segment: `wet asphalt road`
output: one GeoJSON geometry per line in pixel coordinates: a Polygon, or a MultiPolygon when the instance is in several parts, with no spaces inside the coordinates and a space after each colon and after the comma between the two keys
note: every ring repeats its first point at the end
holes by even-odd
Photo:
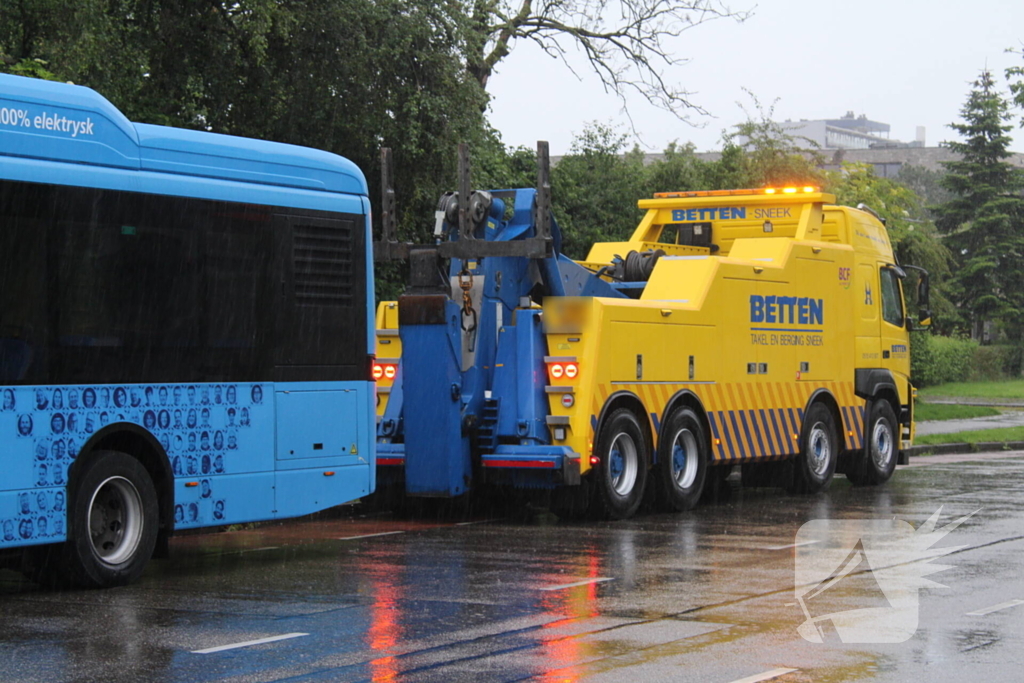
{"type": "Polygon", "coordinates": [[[154,561],[137,585],[105,591],[47,592],[0,571],[0,681],[724,681],[1020,681],[1024,675],[1024,452],[918,458],[883,488],[853,489],[839,476],[828,493],[814,497],[789,496],[770,489],[736,490],[730,498],[681,515],[646,515],[620,523],[562,522],[542,513],[411,520],[382,515],[340,517],[173,539],[171,560],[154,561]],[[917,528],[942,505],[940,525],[980,509],[936,546],[965,546],[934,563],[952,567],[929,577],[949,587],[925,587],[919,593],[917,629],[908,641],[893,644],[845,643],[826,629],[826,643],[808,643],[796,631],[806,617],[794,597],[794,558],[810,546],[794,547],[801,524],[813,520],[904,519],[917,528]]]}

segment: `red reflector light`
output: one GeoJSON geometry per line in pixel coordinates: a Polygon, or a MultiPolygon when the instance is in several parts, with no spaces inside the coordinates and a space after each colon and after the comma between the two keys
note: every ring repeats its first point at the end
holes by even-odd
{"type": "Polygon", "coordinates": [[[382,379],[393,380],[397,373],[397,365],[384,363],[384,364],[376,363],[373,365],[372,376],[375,381],[378,381],[382,379]]]}
{"type": "Polygon", "coordinates": [[[544,460],[495,460],[485,460],[481,463],[484,467],[507,468],[524,468],[551,469],[555,468],[555,462],[544,460]]]}
{"type": "Polygon", "coordinates": [[[595,466],[600,464],[600,458],[596,456],[591,456],[589,460],[590,464],[590,465],[595,466]]]}
{"type": "Polygon", "coordinates": [[[577,362],[573,360],[561,360],[557,361],[548,361],[548,372],[552,380],[560,380],[564,378],[572,380],[577,377],[579,373],[579,367],[577,362]]]}

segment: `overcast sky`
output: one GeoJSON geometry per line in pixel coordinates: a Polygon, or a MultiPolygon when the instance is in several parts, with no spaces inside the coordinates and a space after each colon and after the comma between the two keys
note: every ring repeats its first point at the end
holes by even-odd
{"type": "MultiPolygon", "coordinates": [[[[721,149],[721,131],[747,119],[740,103],[755,117],[757,111],[743,87],[755,94],[766,110],[774,103],[774,120],[839,118],[848,111],[891,126],[891,139],[914,141],[917,126],[924,126],[928,147],[958,137],[948,124],[958,120],[973,81],[986,66],[1006,92],[1005,67],[1024,64],[1024,58],[1004,51],[1024,45],[1024,0],[974,0],[966,3],[947,0],[863,0],[851,3],[828,0],[763,0],[759,3],[730,0],[734,9],[753,9],[753,15],[741,24],[725,18],[687,30],[676,42],[674,53],[691,61],[666,71],[667,79],[694,93],[692,99],[715,117],[692,117],[701,127],[690,126],[633,95],[628,105],[645,150],[659,152],[672,140],[691,141],[702,151],[721,149]]],[[[573,138],[591,121],[613,125],[634,139],[618,98],[603,91],[600,81],[577,60],[581,80],[530,43],[520,43],[499,67],[488,88],[493,97],[489,117],[507,145],[534,147],[537,140],[549,140],[552,154],[566,153],[573,138]]],[[[1024,151],[1024,129],[1014,127],[1013,151],[1024,151]]],[[[1019,127],[1020,109],[1013,124],[1019,127]]]]}

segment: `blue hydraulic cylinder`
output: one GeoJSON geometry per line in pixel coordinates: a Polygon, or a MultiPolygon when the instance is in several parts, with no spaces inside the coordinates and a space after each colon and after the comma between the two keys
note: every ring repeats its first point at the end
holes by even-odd
{"type": "Polygon", "coordinates": [[[516,439],[521,444],[537,445],[550,442],[545,418],[548,414],[548,404],[544,388],[546,384],[546,369],[543,359],[547,348],[541,322],[541,311],[537,309],[518,309],[515,324],[503,328],[499,344],[499,355],[494,377],[494,395],[502,398],[497,431],[499,435],[507,440],[516,439]]]}
{"type": "Polygon", "coordinates": [[[472,475],[469,438],[462,434],[462,396],[460,307],[443,294],[404,296],[399,299],[400,332],[403,348],[403,415],[405,446],[405,486],[407,495],[427,497],[451,497],[467,492],[471,486],[472,475]]]}

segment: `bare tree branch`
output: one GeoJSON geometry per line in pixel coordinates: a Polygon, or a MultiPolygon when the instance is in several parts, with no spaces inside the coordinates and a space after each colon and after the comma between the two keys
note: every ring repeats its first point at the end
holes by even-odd
{"type": "Polygon", "coordinates": [[[558,59],[578,77],[568,58],[568,46],[574,46],[583,53],[590,67],[600,79],[606,91],[616,93],[628,114],[627,95],[632,92],[688,122],[691,113],[706,114],[704,109],[691,100],[692,93],[667,81],[665,73],[668,68],[686,64],[689,60],[672,54],[668,42],[694,27],[723,17],[743,21],[750,15],[750,11],[734,11],[719,0],[511,0],[475,0],[472,9],[473,24],[469,40],[468,71],[485,89],[490,76],[518,40],[532,41],[551,56],[558,59]]]}

